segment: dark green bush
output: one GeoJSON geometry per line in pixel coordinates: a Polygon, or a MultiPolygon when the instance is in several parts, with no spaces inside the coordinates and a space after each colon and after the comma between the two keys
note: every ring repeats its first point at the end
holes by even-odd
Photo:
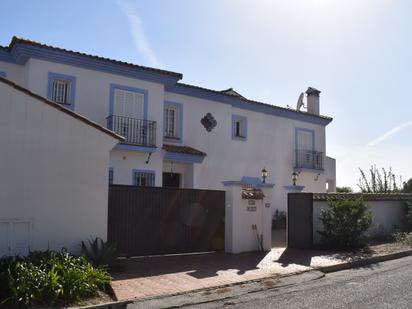
{"type": "Polygon", "coordinates": [[[356,249],[365,246],[365,233],[371,225],[372,221],[372,215],[368,205],[364,202],[362,198],[348,200],[328,201],[329,207],[321,210],[320,219],[323,224],[323,230],[318,232],[321,236],[322,243],[328,247],[340,249],[356,249]]]}
{"type": "Polygon", "coordinates": [[[60,252],[51,251],[39,252],[32,252],[25,258],[13,257],[15,258],[5,257],[0,259],[0,284],[1,288],[0,297],[0,304],[20,306],[41,305],[52,305],[78,302],[85,298],[93,296],[100,290],[104,290],[106,285],[110,282],[110,277],[106,270],[102,268],[95,268],[83,257],[76,257],[63,250],[60,252]]]}
{"type": "Polygon", "coordinates": [[[112,244],[108,242],[104,242],[101,238],[95,237],[97,238],[92,238],[88,240],[88,244],[82,241],[81,245],[82,253],[91,264],[96,267],[99,266],[104,266],[109,267],[113,265],[115,261],[116,257],[116,247],[112,244]]]}

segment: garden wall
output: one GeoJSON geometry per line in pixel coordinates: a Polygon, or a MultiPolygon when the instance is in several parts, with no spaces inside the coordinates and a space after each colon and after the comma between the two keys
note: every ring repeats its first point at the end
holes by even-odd
{"type": "MultiPolygon", "coordinates": [[[[363,194],[363,198],[366,203],[370,205],[373,218],[371,227],[368,231],[369,236],[381,237],[392,234],[395,229],[404,227],[405,223],[405,202],[412,199],[412,194],[363,194]]],[[[319,194],[313,193],[313,244],[320,244],[320,235],[316,232],[322,229],[322,224],[319,218],[321,209],[328,207],[328,200],[352,199],[360,196],[360,194],[319,194]]]]}

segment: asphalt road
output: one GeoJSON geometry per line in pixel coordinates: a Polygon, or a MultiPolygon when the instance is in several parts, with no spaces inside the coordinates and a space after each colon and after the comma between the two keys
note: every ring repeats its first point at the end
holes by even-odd
{"type": "Polygon", "coordinates": [[[384,262],[360,268],[331,273],[322,278],[304,283],[245,294],[235,298],[189,306],[191,308],[271,308],[362,308],[412,308],[412,256],[400,259],[384,262]]]}

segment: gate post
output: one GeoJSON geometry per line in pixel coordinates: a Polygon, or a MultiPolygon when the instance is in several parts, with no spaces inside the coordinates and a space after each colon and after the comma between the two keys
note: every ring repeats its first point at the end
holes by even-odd
{"type": "Polygon", "coordinates": [[[226,207],[225,211],[226,215],[225,226],[225,251],[231,253],[236,253],[256,251],[267,251],[271,249],[271,211],[272,189],[274,185],[270,184],[256,183],[252,185],[244,181],[228,181],[223,183],[226,187],[226,207]]]}

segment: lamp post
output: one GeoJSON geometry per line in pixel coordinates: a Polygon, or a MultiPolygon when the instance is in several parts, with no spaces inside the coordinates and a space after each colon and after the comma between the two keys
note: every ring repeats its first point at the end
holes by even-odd
{"type": "Polygon", "coordinates": [[[292,178],[293,186],[296,186],[296,184],[298,177],[298,173],[294,172],[292,174],[292,178]]]}
{"type": "Polygon", "coordinates": [[[266,183],[266,179],[268,175],[268,172],[264,167],[261,171],[262,182],[265,183],[266,183]]]}

